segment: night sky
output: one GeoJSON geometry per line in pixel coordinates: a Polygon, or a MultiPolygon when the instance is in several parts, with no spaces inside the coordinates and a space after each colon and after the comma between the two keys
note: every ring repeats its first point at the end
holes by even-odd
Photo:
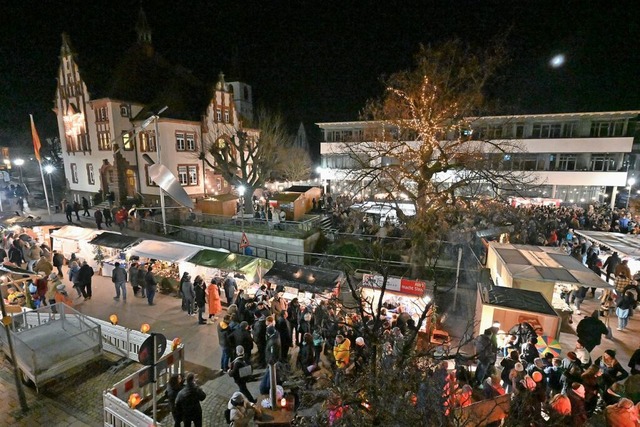
{"type": "MultiPolygon", "coordinates": [[[[215,83],[219,71],[253,85],[254,102],[282,112],[294,130],[302,120],[312,139],[318,139],[313,122],[356,120],[366,100],[383,93],[379,76],[410,67],[419,44],[434,43],[456,37],[480,47],[495,35],[508,33],[509,63],[500,70],[499,78],[492,86],[491,97],[499,100],[505,112],[526,113],[640,109],[639,52],[637,45],[640,35],[635,2],[553,1],[412,1],[357,0],[327,1],[146,1],[142,3],[152,30],[154,49],[171,62],[188,68],[204,82],[215,83]],[[550,68],[549,61],[557,52],[566,54],[565,66],[550,68]]],[[[135,27],[140,1],[41,1],[29,0],[18,2],[4,2],[0,9],[0,145],[19,145],[30,140],[28,113],[33,113],[42,139],[58,135],[52,109],[62,32],[67,32],[80,60],[106,72],[136,40],[135,27]]]]}

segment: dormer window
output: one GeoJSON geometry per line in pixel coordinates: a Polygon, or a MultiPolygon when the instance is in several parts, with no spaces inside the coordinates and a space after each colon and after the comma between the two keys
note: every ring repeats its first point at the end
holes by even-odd
{"type": "Polygon", "coordinates": [[[124,117],[129,118],[130,116],[130,106],[126,104],[122,104],[120,107],[120,111],[121,117],[124,117]]]}

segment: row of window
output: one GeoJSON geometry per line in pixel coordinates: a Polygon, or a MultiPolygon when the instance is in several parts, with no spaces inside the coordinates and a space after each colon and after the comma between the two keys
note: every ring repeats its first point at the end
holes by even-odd
{"type": "MultiPolygon", "coordinates": [[[[473,131],[464,132],[465,135],[473,135],[473,137],[481,140],[507,138],[526,139],[566,138],[579,137],[617,137],[629,134],[627,119],[612,120],[590,121],[590,127],[583,126],[579,121],[563,122],[555,122],[526,124],[525,122],[489,125],[473,127],[473,131]]],[[[324,141],[330,142],[369,141],[382,138],[380,129],[372,126],[371,129],[331,130],[324,130],[324,141]]],[[[387,130],[387,137],[393,139],[399,133],[387,130]]]]}
{"type": "MultiPolygon", "coordinates": [[[[177,166],[178,181],[184,186],[195,186],[199,185],[199,166],[196,164],[182,164],[177,166]]],[[[95,179],[94,164],[87,164],[86,167],[87,180],[89,185],[95,185],[95,179]]],[[[76,163],[70,163],[71,179],[73,183],[79,183],[78,167],[76,163]]],[[[150,177],[148,169],[148,165],[145,166],[146,181],[148,186],[157,186],[150,177]]],[[[108,178],[111,184],[113,181],[112,171],[108,171],[112,174],[108,178]]]]}

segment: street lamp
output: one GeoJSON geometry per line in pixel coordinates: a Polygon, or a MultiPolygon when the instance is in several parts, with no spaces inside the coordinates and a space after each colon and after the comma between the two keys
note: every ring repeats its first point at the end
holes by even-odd
{"type": "Polygon", "coordinates": [[[53,165],[49,164],[44,167],[45,172],[48,174],[50,183],[51,193],[52,204],[55,206],[56,205],[54,193],[54,188],[52,182],[52,175],[55,171],[55,167],[53,165]]]}
{"type": "Polygon", "coordinates": [[[22,167],[23,166],[25,161],[23,159],[19,158],[13,161],[16,166],[18,166],[20,175],[20,183],[22,186],[23,182],[23,178],[22,167]]]}
{"type": "Polygon", "coordinates": [[[244,235],[244,195],[246,190],[244,186],[240,185],[237,189],[238,192],[240,196],[240,204],[241,224],[241,230],[244,235]]]}
{"type": "Polygon", "coordinates": [[[635,178],[631,177],[632,178],[629,178],[627,182],[628,186],[628,195],[626,203],[626,208],[628,211],[629,205],[631,192],[632,188],[636,181],[635,178]]]}

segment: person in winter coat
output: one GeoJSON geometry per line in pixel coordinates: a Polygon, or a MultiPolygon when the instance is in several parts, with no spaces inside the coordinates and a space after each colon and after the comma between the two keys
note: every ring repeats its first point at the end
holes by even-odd
{"type": "Polygon", "coordinates": [[[539,353],[536,346],[537,338],[533,337],[529,339],[529,341],[522,346],[521,351],[521,359],[525,361],[528,364],[524,367],[527,367],[535,362],[535,359],[539,357],[539,353]]]}
{"type": "Polygon", "coordinates": [[[102,209],[102,213],[105,225],[105,226],[110,227],[111,227],[113,223],[113,219],[111,211],[109,208],[106,207],[102,209]]]}
{"type": "Polygon", "coordinates": [[[252,329],[252,334],[253,340],[256,345],[258,353],[258,367],[262,369],[266,367],[266,356],[265,352],[266,346],[266,331],[267,327],[266,322],[266,318],[263,313],[256,312],[255,316],[259,316],[254,323],[252,329]]]}
{"type": "Polygon", "coordinates": [[[606,407],[605,412],[606,419],[609,426],[622,427],[637,427],[639,420],[638,408],[633,403],[630,399],[623,398],[618,402],[606,407]]]}
{"type": "Polygon", "coordinates": [[[227,306],[231,305],[238,289],[234,276],[230,273],[225,279],[223,285],[225,293],[227,306]]]}
{"type": "Polygon", "coordinates": [[[145,285],[145,290],[147,298],[148,305],[154,305],[154,299],[157,287],[157,282],[153,273],[153,266],[149,265],[146,273],[144,277],[145,285]]]}
{"type": "Polygon", "coordinates": [[[283,298],[282,293],[277,293],[276,295],[271,302],[271,312],[273,315],[277,315],[283,311],[287,311],[288,305],[287,301],[283,298]]]}
{"type": "Polygon", "coordinates": [[[193,310],[194,306],[195,296],[195,292],[193,284],[191,280],[191,276],[186,272],[182,281],[181,288],[183,303],[187,310],[188,316],[193,316],[194,314],[193,310]]]}
{"type": "Polygon", "coordinates": [[[43,255],[40,259],[36,264],[34,268],[36,272],[44,272],[46,276],[50,275],[53,269],[53,266],[51,262],[43,255]]]}
{"type": "Polygon", "coordinates": [[[577,335],[580,341],[590,354],[595,347],[601,343],[601,336],[607,334],[608,330],[606,326],[598,317],[598,312],[596,309],[591,315],[586,317],[579,322],[576,329],[577,335]]]}
{"type": "Polygon", "coordinates": [[[200,404],[206,398],[206,394],[196,383],[195,375],[193,373],[189,373],[186,378],[186,385],[177,395],[175,405],[178,414],[186,427],[190,427],[193,422],[195,427],[202,427],[202,408],[200,404]]]}
{"type": "Polygon", "coordinates": [[[288,363],[289,350],[292,346],[292,337],[291,326],[287,318],[288,314],[285,310],[282,310],[279,315],[276,321],[276,329],[279,334],[280,338],[281,348],[281,354],[280,361],[284,363],[288,363]]]}
{"type": "Polygon", "coordinates": [[[280,336],[276,330],[274,326],[268,326],[266,330],[266,339],[265,356],[267,365],[272,365],[276,363],[280,360],[281,356],[281,347],[280,336]]]}
{"type": "Polygon", "coordinates": [[[83,216],[90,217],[89,208],[89,202],[87,198],[86,197],[82,197],[82,204],[83,212],[83,216]]]}
{"type": "Polygon", "coordinates": [[[211,324],[215,321],[215,316],[222,310],[220,297],[218,285],[213,278],[207,288],[207,298],[209,310],[209,314],[208,319],[211,324]]]}
{"type": "Polygon", "coordinates": [[[73,208],[71,203],[66,203],[66,204],[64,209],[67,221],[71,224],[73,222],[72,219],[73,208]]]}
{"type": "Polygon", "coordinates": [[[103,214],[101,210],[100,209],[96,209],[96,210],[94,213],[94,217],[98,230],[102,230],[103,216],[103,214]]]}
{"type": "Polygon", "coordinates": [[[232,333],[232,340],[235,345],[243,347],[244,360],[246,364],[251,364],[251,355],[253,348],[253,341],[251,333],[249,330],[249,326],[247,322],[243,321],[232,333]]]}
{"type": "Polygon", "coordinates": [[[76,289],[78,298],[82,297],[81,285],[79,275],[80,266],[78,265],[77,261],[71,261],[68,273],[68,277],[69,281],[73,283],[73,288],[76,289]]]}
{"type": "Polygon", "coordinates": [[[201,276],[196,276],[194,283],[195,301],[197,305],[198,313],[198,325],[204,325],[208,323],[203,316],[205,310],[206,300],[206,292],[205,285],[203,280],[201,276]]]}
{"type": "Polygon", "coordinates": [[[613,253],[605,262],[603,266],[606,272],[606,280],[608,283],[612,275],[614,275],[616,267],[620,264],[621,260],[617,252],[613,252],[613,253]]]}
{"type": "Polygon", "coordinates": [[[131,264],[128,271],[128,278],[133,290],[134,296],[138,296],[137,295],[140,289],[138,279],[138,275],[142,273],[137,262],[133,261],[131,264]]]}
{"type": "MultiPolygon", "coordinates": [[[[47,299],[49,305],[52,305],[56,303],[55,297],[57,286],[61,284],[59,276],[55,274],[50,274],[47,281],[47,290],[45,294],[45,298],[47,299]]],[[[55,307],[52,307],[52,313],[57,313],[55,307]]]]}
{"type": "Polygon", "coordinates": [[[593,364],[600,368],[601,375],[601,391],[603,398],[608,405],[616,402],[616,397],[607,392],[614,384],[627,378],[629,375],[616,358],[616,351],[608,348],[593,364]]]}
{"type": "Polygon", "coordinates": [[[581,427],[585,425],[587,420],[587,416],[584,399],[585,394],[585,390],[583,386],[578,382],[574,382],[568,389],[566,394],[569,399],[571,403],[571,416],[572,422],[574,427],[581,427]]]}
{"type": "Polygon", "coordinates": [[[233,331],[229,327],[230,317],[227,315],[225,315],[222,321],[218,324],[217,329],[219,341],[219,345],[221,349],[221,370],[226,373],[229,368],[229,363],[231,358],[230,341],[231,343],[230,336],[233,331]]]}
{"type": "Polygon", "coordinates": [[[300,305],[297,298],[294,298],[291,302],[287,307],[288,319],[290,323],[292,332],[293,342],[294,345],[301,345],[302,335],[299,329],[299,325],[301,318],[301,312],[300,305]]]}
{"type": "Polygon", "coordinates": [[[29,271],[34,271],[34,267],[37,262],[39,261],[42,256],[42,250],[36,243],[32,243],[31,247],[28,250],[28,255],[29,256],[24,258],[26,259],[28,258],[28,263],[27,267],[29,271]]]}
{"type": "Polygon", "coordinates": [[[126,287],[127,277],[127,272],[124,267],[118,261],[114,265],[115,267],[112,273],[112,282],[114,283],[116,295],[113,300],[119,301],[121,293],[123,298],[126,303],[127,297],[126,287]]]}
{"type": "Polygon", "coordinates": [[[182,419],[177,412],[175,403],[178,393],[183,389],[184,385],[181,374],[174,374],[170,377],[165,393],[169,408],[174,420],[174,427],[180,427],[182,423],[182,419]]]}
{"type": "Polygon", "coordinates": [[[241,392],[235,392],[232,396],[227,405],[227,409],[229,410],[229,415],[232,427],[246,427],[250,426],[255,416],[260,414],[260,407],[250,402],[248,398],[244,396],[241,392]]]}
{"type": "Polygon", "coordinates": [[[65,260],[64,255],[63,255],[56,250],[54,250],[53,253],[53,257],[52,262],[53,266],[57,269],[58,274],[61,278],[63,276],[62,267],[64,264],[65,260]]]}
{"type": "Polygon", "coordinates": [[[617,331],[624,331],[628,323],[629,318],[632,310],[636,308],[636,299],[631,291],[627,291],[617,304],[616,313],[618,320],[618,324],[617,331]]]}
{"type": "Polygon", "coordinates": [[[249,365],[245,360],[245,356],[244,349],[241,345],[238,345],[235,351],[237,356],[231,363],[229,372],[229,376],[231,376],[238,387],[240,392],[244,395],[253,403],[257,402],[256,401],[251,394],[247,387],[247,378],[240,375],[240,369],[245,367],[249,365]]]}
{"type": "Polygon", "coordinates": [[[90,300],[92,296],[92,278],[94,274],[94,271],[92,267],[88,265],[87,261],[83,261],[82,265],[78,273],[78,278],[80,282],[80,288],[83,296],[85,300],[90,300]]]}

